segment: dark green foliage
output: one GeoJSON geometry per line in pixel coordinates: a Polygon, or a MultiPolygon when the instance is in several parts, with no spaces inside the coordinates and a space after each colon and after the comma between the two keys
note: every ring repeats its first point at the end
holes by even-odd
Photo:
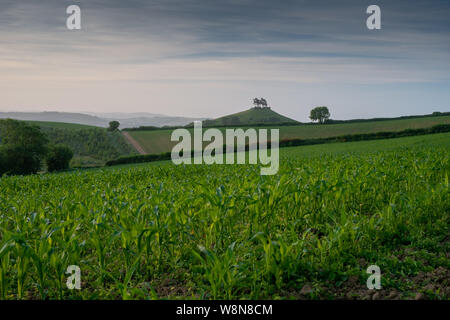
{"type": "Polygon", "coordinates": [[[5,120],[0,120],[0,132],[1,140],[2,144],[7,145],[27,146],[27,150],[40,154],[44,153],[46,151],[45,146],[48,141],[44,133],[41,132],[39,126],[30,125],[24,122],[11,119],[7,119],[5,120]]]}
{"type": "Polygon", "coordinates": [[[51,146],[46,157],[47,169],[50,172],[56,171],[65,170],[69,168],[70,161],[73,156],[73,151],[66,146],[63,145],[51,146]]]}
{"type": "Polygon", "coordinates": [[[117,121],[111,121],[110,123],[109,121],[109,126],[108,131],[114,132],[114,131],[118,130],[118,129],[120,125],[121,124],[117,121]]]}
{"type": "Polygon", "coordinates": [[[167,153],[141,155],[127,156],[121,157],[117,159],[108,161],[106,163],[107,166],[111,166],[115,165],[126,164],[138,163],[151,162],[157,161],[170,160],[171,158],[171,153],[169,152],[165,152],[167,153]]]}
{"type": "Polygon", "coordinates": [[[173,129],[180,128],[177,126],[172,127],[168,126],[163,127],[149,126],[139,126],[141,127],[133,128],[126,128],[121,131],[149,131],[160,130],[173,129]]]}
{"type": "Polygon", "coordinates": [[[41,162],[47,151],[46,145],[48,141],[44,133],[40,131],[39,127],[30,125],[24,122],[10,119],[0,121],[0,134],[1,138],[0,157],[0,176],[6,173],[11,174],[32,174],[37,172],[41,166],[41,162]]]}
{"type": "Polygon", "coordinates": [[[0,149],[1,158],[3,159],[3,164],[0,170],[0,176],[6,173],[10,175],[24,175],[37,173],[41,167],[41,161],[43,157],[43,154],[39,154],[31,151],[25,146],[21,145],[6,145],[2,145],[0,149]]]}
{"type": "Polygon", "coordinates": [[[320,124],[324,123],[330,117],[330,113],[327,107],[325,106],[319,106],[321,107],[317,107],[311,110],[310,115],[310,119],[314,121],[319,121],[320,124]]]}
{"type": "Polygon", "coordinates": [[[6,170],[7,166],[7,162],[6,153],[2,151],[3,146],[0,145],[0,177],[4,172],[8,171],[6,170]]]}

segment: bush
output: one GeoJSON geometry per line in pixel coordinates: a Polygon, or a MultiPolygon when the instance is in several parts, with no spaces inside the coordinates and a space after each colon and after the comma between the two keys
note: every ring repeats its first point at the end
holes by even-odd
{"type": "Polygon", "coordinates": [[[0,177],[5,173],[7,172],[7,165],[5,152],[3,152],[3,147],[1,147],[0,150],[0,177]]]}
{"type": "Polygon", "coordinates": [[[32,174],[38,172],[41,166],[41,162],[47,151],[46,145],[48,141],[44,133],[40,131],[39,127],[15,120],[9,119],[4,120],[0,120],[0,132],[2,145],[0,151],[0,175],[5,173],[12,174],[32,174]]]}
{"type": "Polygon", "coordinates": [[[117,121],[111,121],[110,123],[109,121],[109,126],[108,131],[112,131],[111,132],[118,130],[118,129],[120,125],[121,124],[117,121]]]}
{"type": "Polygon", "coordinates": [[[49,172],[64,170],[69,169],[69,164],[73,156],[72,150],[66,146],[62,145],[58,145],[50,148],[46,158],[47,168],[49,172]]]}
{"type": "Polygon", "coordinates": [[[1,165],[0,174],[21,175],[32,174],[38,172],[41,166],[41,154],[35,152],[31,152],[26,146],[18,145],[4,145],[0,150],[0,159],[1,165]]]}

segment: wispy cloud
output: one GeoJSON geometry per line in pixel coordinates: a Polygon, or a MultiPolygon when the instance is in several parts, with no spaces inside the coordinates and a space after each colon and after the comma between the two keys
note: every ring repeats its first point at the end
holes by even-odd
{"type": "MultiPolygon", "coordinates": [[[[168,106],[170,101],[173,113],[180,113],[187,101],[201,113],[208,109],[208,105],[199,106],[198,89],[188,92],[196,83],[207,91],[209,86],[215,90],[235,90],[233,83],[246,84],[250,95],[262,81],[270,88],[275,88],[277,83],[287,83],[291,86],[306,84],[323,85],[325,95],[329,85],[374,85],[412,83],[448,82],[450,67],[450,10],[447,1],[434,0],[420,1],[377,1],[382,9],[383,30],[370,32],[365,26],[365,10],[371,2],[366,0],[328,1],[277,1],[235,0],[223,1],[187,0],[75,1],[82,7],[82,30],[72,32],[65,28],[65,8],[74,1],[47,0],[38,2],[29,0],[19,1],[1,0],[0,5],[0,85],[8,89],[8,93],[0,104],[0,109],[16,105],[37,106],[43,103],[61,104],[64,99],[63,93],[75,89],[80,92],[79,104],[86,105],[86,97],[105,108],[112,106],[118,109],[117,99],[95,96],[95,86],[102,92],[107,83],[112,89],[110,95],[118,94],[135,95],[136,109],[144,108],[145,89],[139,86],[149,85],[160,89],[156,104],[168,106]],[[169,83],[182,85],[185,96],[176,101],[168,96],[176,89],[168,89],[169,83]],[[28,86],[29,100],[16,96],[28,86]],[[57,97],[50,90],[56,85],[62,92],[57,97]],[[135,85],[134,89],[129,91],[123,89],[135,85]]],[[[210,116],[216,115],[224,105],[236,102],[225,99],[210,116]]]]}

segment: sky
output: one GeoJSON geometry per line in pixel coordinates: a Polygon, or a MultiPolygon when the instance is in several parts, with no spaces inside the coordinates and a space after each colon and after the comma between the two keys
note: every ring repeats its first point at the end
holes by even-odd
{"type": "Polygon", "coordinates": [[[248,0],[126,0],[92,0],[86,1],[64,0],[0,0],[0,111],[135,112],[159,113],[175,116],[216,117],[244,110],[251,107],[253,97],[265,97],[274,111],[300,121],[307,121],[311,107],[327,105],[334,119],[385,117],[430,113],[436,111],[450,111],[450,4],[448,0],[347,0],[337,1],[309,0],[284,1],[248,0]],[[66,8],[74,3],[81,8],[81,30],[68,30],[66,26],[66,8]],[[366,26],[367,6],[377,4],[381,10],[381,30],[369,30],[366,26]]]}

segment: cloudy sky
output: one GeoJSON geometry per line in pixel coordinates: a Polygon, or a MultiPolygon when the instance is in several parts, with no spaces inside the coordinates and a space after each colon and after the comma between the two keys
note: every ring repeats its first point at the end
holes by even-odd
{"type": "Polygon", "coordinates": [[[333,1],[311,0],[280,1],[270,0],[126,0],[91,0],[87,1],[47,0],[0,0],[0,111],[31,111],[148,112],[172,115],[214,117],[239,111],[251,106],[252,97],[265,97],[274,110],[301,121],[306,121],[312,106],[327,105],[335,119],[361,118],[429,113],[435,111],[450,111],[450,6],[448,0],[349,0],[333,1]],[[72,4],[80,5],[82,14],[82,29],[70,31],[66,27],[66,7],[72,4]],[[382,30],[368,30],[366,26],[366,8],[374,3],[381,7],[382,30]]]}

